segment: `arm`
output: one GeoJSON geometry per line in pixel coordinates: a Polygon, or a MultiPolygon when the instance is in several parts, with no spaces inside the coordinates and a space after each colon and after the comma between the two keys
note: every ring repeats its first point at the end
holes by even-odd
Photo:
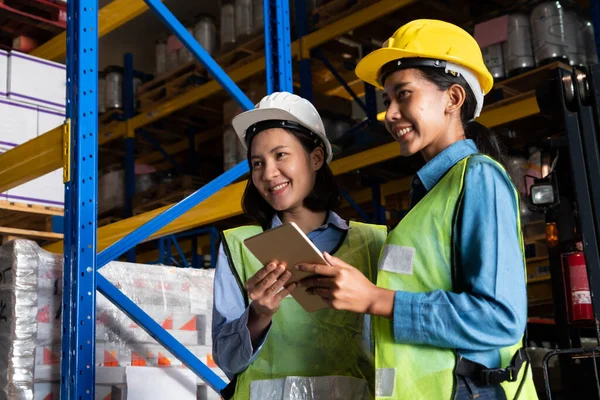
{"type": "Polygon", "coordinates": [[[245,306],[242,293],[229,265],[229,261],[221,244],[218,255],[214,281],[213,321],[212,320],[213,355],[216,363],[226,374],[230,379],[247,368],[257,356],[267,334],[263,335],[262,339],[253,346],[249,329],[247,327],[250,308],[245,306]]]}
{"type": "Polygon", "coordinates": [[[517,215],[519,211],[510,184],[499,170],[488,161],[475,159],[469,165],[465,180],[465,191],[461,214],[458,221],[460,234],[458,244],[461,264],[463,269],[465,292],[461,293],[438,291],[423,293],[396,292],[394,303],[394,333],[397,342],[423,344],[447,348],[456,348],[479,351],[517,344],[525,329],[527,309],[525,274],[519,238],[517,234],[517,215]]]}

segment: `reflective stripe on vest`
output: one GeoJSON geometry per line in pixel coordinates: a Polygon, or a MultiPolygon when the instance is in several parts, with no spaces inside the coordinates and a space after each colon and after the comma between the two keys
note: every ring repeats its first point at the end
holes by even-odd
{"type": "MultiPolygon", "coordinates": [[[[256,359],[246,370],[238,376],[234,399],[250,399],[251,382],[291,377],[343,376],[357,378],[367,383],[370,393],[374,393],[374,368],[372,351],[363,341],[364,315],[328,309],[308,313],[290,295],[282,300],[279,311],[274,315],[268,335],[256,359]]],[[[335,252],[335,256],[356,267],[371,281],[375,281],[377,270],[377,261],[381,252],[387,231],[387,227],[351,222],[350,227],[339,249],[335,252]]],[[[223,234],[234,270],[243,284],[263,266],[247,249],[243,244],[243,240],[263,231],[258,226],[246,226],[227,231],[223,234]]],[[[332,386],[340,380],[331,380],[332,386]]]]}
{"type": "MultiPolygon", "coordinates": [[[[452,248],[456,220],[462,199],[465,173],[471,156],[458,162],[402,220],[388,236],[379,265],[377,285],[384,288],[413,292],[431,292],[436,290],[453,291],[455,274],[452,248]]],[[[457,389],[455,376],[456,354],[454,350],[424,345],[395,343],[392,320],[376,317],[373,321],[376,343],[376,399],[412,400],[425,399],[451,399],[457,389]]],[[[530,368],[524,366],[516,383],[502,383],[508,399],[513,399],[525,374],[527,374],[518,399],[537,399],[530,368]]],[[[513,355],[521,346],[520,342],[511,347],[499,349],[502,367],[508,366],[513,355]]],[[[490,158],[476,154],[477,159],[487,162],[500,169],[508,182],[510,181],[503,168],[490,158]]],[[[515,189],[515,209],[518,214],[519,197],[515,189]]],[[[520,222],[518,218],[518,232],[523,250],[520,222]]]]}

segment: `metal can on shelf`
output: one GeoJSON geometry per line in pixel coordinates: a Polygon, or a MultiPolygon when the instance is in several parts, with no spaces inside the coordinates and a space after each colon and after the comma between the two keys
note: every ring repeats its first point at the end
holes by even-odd
{"type": "Polygon", "coordinates": [[[198,42],[211,56],[214,55],[217,47],[216,27],[212,17],[207,15],[202,15],[199,20],[194,27],[194,37],[198,42]]]}
{"type": "Polygon", "coordinates": [[[264,28],[264,0],[254,0],[253,5],[253,33],[257,34],[261,32],[264,28]]]}
{"type": "Polygon", "coordinates": [[[117,109],[123,109],[123,68],[119,66],[110,66],[105,69],[106,79],[105,106],[106,110],[117,109]]]}
{"type": "Polygon", "coordinates": [[[482,49],[482,53],[485,64],[492,75],[495,79],[503,79],[505,75],[504,61],[502,49],[502,43],[497,43],[486,47],[482,49]]]}
{"type": "Polygon", "coordinates": [[[98,114],[103,114],[106,110],[106,80],[105,76],[106,76],[104,72],[100,72],[98,78],[98,114]]]}
{"type": "Polygon", "coordinates": [[[574,10],[567,10],[565,14],[567,29],[568,32],[573,32],[574,37],[573,44],[569,48],[569,55],[570,65],[579,66],[583,66],[587,64],[586,49],[585,44],[584,33],[581,19],[574,10]]]}
{"type": "MultiPolygon", "coordinates": [[[[182,45],[182,46],[178,51],[178,63],[180,66],[191,62],[194,61],[194,57],[190,50],[184,45],[182,45]]],[[[186,29],[190,35],[194,36],[194,27],[187,26],[186,29]]]]}
{"type": "Polygon", "coordinates": [[[167,54],[168,56],[167,48],[167,44],[166,40],[159,40],[156,42],[155,55],[155,74],[158,75],[165,73],[167,70],[167,54]]]}
{"type": "Polygon", "coordinates": [[[252,36],[253,32],[253,0],[235,0],[235,38],[236,42],[241,43],[247,40],[252,36]]]}
{"type": "Polygon", "coordinates": [[[530,19],[526,14],[520,13],[509,14],[507,39],[504,43],[503,48],[505,67],[508,76],[514,76],[531,69],[535,68],[535,61],[531,34],[530,19]]]}
{"type": "Polygon", "coordinates": [[[554,1],[541,3],[533,9],[530,16],[533,45],[535,60],[538,65],[554,61],[568,61],[569,57],[569,49],[576,47],[576,34],[572,25],[566,23],[566,11],[560,1],[554,1]]]}
{"type": "Polygon", "coordinates": [[[178,52],[179,48],[179,40],[174,36],[176,35],[171,34],[168,39],[167,44],[167,71],[171,71],[175,69],[179,66],[178,52]]]}
{"type": "Polygon", "coordinates": [[[220,29],[221,51],[224,52],[231,50],[235,45],[236,40],[235,25],[235,8],[234,4],[230,3],[226,3],[221,7],[220,24],[220,29]]]}

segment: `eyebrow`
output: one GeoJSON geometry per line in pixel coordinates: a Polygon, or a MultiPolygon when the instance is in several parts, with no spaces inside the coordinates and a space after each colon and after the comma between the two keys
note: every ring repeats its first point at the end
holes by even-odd
{"type": "MultiPolygon", "coordinates": [[[[396,92],[404,88],[409,85],[410,85],[411,82],[400,82],[396,84],[395,84],[393,88],[393,92],[396,92]]],[[[387,93],[385,91],[381,94],[384,99],[387,97],[389,97],[387,93]]]]}
{"type": "MultiPolygon", "coordinates": [[[[285,145],[280,145],[273,148],[268,152],[271,154],[272,154],[284,148],[285,148],[289,147],[285,145]]],[[[254,155],[250,158],[253,159],[258,159],[262,158],[262,157],[258,155],[254,155]]]]}

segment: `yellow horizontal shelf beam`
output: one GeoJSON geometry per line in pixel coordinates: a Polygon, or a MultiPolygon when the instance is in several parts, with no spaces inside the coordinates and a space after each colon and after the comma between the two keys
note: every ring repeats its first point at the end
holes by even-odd
{"type": "Polygon", "coordinates": [[[0,194],[8,190],[58,169],[63,167],[63,125],[52,130],[12,149],[0,155],[0,194]]]}
{"type": "Polygon", "coordinates": [[[63,234],[61,233],[38,231],[24,229],[5,227],[0,227],[0,235],[4,236],[19,237],[34,239],[47,240],[63,239],[63,234]]]}
{"type": "Polygon", "coordinates": [[[494,104],[489,107],[484,109],[477,121],[486,127],[491,128],[505,124],[514,121],[535,115],[540,113],[540,111],[535,94],[535,90],[517,99],[509,99],[503,104],[494,104]]]}
{"type": "MultiPolygon", "coordinates": [[[[213,195],[181,217],[174,221],[152,236],[148,240],[188,230],[198,226],[202,226],[243,214],[241,200],[247,181],[243,181],[228,186],[213,195]]],[[[395,143],[391,143],[382,146],[336,160],[331,163],[331,167],[335,175],[342,174],[372,165],[399,156],[399,146],[395,143]]],[[[101,251],[134,230],[166,210],[173,205],[167,206],[98,228],[97,235],[97,250],[101,251]]],[[[56,253],[63,252],[62,241],[47,245],[44,249],[56,253]]]]}
{"type": "MultiPolygon", "coordinates": [[[[98,37],[101,37],[114,30],[148,10],[148,7],[143,0],[115,0],[110,3],[98,11],[98,37]]],[[[66,32],[63,32],[47,42],[32,51],[30,55],[50,60],[57,61],[65,57],[66,51],[66,32]]]]}
{"type": "MultiPolygon", "coordinates": [[[[128,121],[115,124],[102,129],[99,136],[99,144],[105,143],[125,135],[128,130],[135,130],[167,116],[172,113],[191,105],[216,93],[223,90],[214,79],[200,86],[160,104],[156,108],[148,110],[128,121]]],[[[416,0],[382,0],[310,34],[303,38],[303,47],[308,49],[316,47],[338,37],[343,34],[389,14],[394,11],[415,2],[416,0]]],[[[227,72],[231,79],[237,83],[241,82],[265,70],[266,66],[265,56],[227,72]]],[[[291,46],[293,57],[299,55],[300,49],[299,41],[294,41],[291,46]]]]}
{"type": "Polygon", "coordinates": [[[24,213],[34,214],[38,215],[57,216],[63,216],[65,211],[61,208],[55,207],[50,207],[20,203],[17,203],[4,200],[0,200],[0,210],[10,211],[24,213]]]}

